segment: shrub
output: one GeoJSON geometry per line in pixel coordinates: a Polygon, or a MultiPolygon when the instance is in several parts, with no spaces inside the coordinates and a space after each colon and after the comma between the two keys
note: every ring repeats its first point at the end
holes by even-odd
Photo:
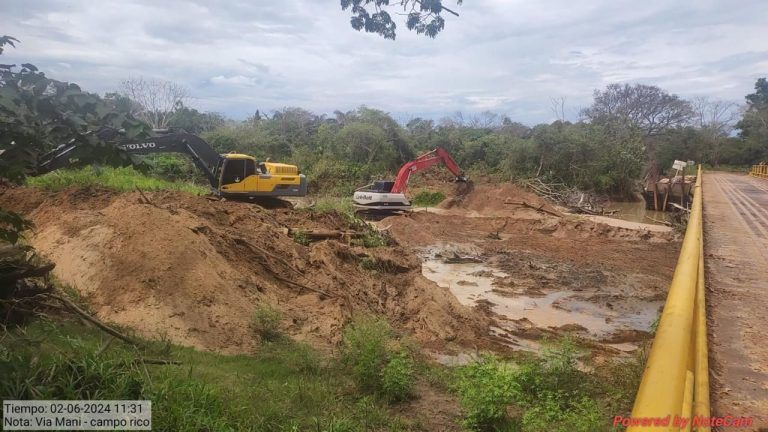
{"type": "Polygon", "coordinates": [[[356,384],[361,390],[380,394],[392,402],[407,399],[412,393],[413,379],[415,372],[415,364],[412,358],[410,350],[394,338],[394,332],[384,319],[375,317],[363,317],[355,320],[344,330],[342,351],[344,364],[351,369],[352,376],[356,384]]]}
{"type": "Polygon", "coordinates": [[[339,198],[331,197],[322,197],[317,199],[313,208],[313,211],[322,214],[331,213],[335,212],[344,216],[350,221],[355,220],[355,208],[352,199],[348,197],[339,198]]]}
{"type": "Polygon", "coordinates": [[[360,238],[352,240],[354,244],[368,248],[384,247],[389,245],[389,241],[382,233],[377,230],[366,225],[365,228],[365,233],[360,238]]]}
{"type": "Polygon", "coordinates": [[[545,341],[541,354],[541,358],[538,362],[534,362],[532,370],[538,373],[537,382],[538,390],[546,396],[547,392],[565,392],[571,394],[576,394],[589,388],[589,378],[587,374],[579,370],[577,359],[582,353],[571,337],[564,337],[556,341],[545,341]]]}
{"type": "Polygon", "coordinates": [[[280,337],[279,326],[282,319],[282,313],[278,310],[269,305],[262,305],[257,308],[253,316],[252,324],[255,331],[264,341],[277,341],[280,337]]]}
{"type": "Polygon", "coordinates": [[[149,168],[149,172],[154,176],[171,181],[191,182],[200,181],[206,181],[201,171],[197,169],[191,159],[185,156],[178,154],[151,154],[143,157],[143,161],[149,168]]]}
{"type": "Polygon", "coordinates": [[[293,240],[297,243],[302,245],[307,246],[310,244],[310,240],[306,233],[302,231],[295,231],[297,232],[293,232],[291,236],[293,240]]]}
{"type": "MultiPolygon", "coordinates": [[[[507,415],[507,407],[511,405],[524,413],[520,425],[523,431],[564,430],[588,431],[605,429],[605,416],[600,405],[592,398],[601,384],[591,375],[579,370],[577,360],[579,351],[572,339],[565,338],[557,342],[545,345],[539,358],[529,359],[516,364],[502,361],[494,357],[486,357],[481,360],[458,369],[451,388],[458,393],[464,412],[464,426],[474,430],[488,430],[510,427],[511,421],[507,415]]],[[[621,390],[622,406],[626,391],[621,390]]]]}
{"type": "Polygon", "coordinates": [[[457,376],[452,386],[459,395],[464,414],[463,425],[471,430],[483,430],[491,428],[501,423],[507,418],[506,407],[519,399],[520,388],[515,371],[509,363],[504,362],[493,356],[488,356],[478,361],[462,367],[457,370],[457,376]]]}
{"type": "Polygon", "coordinates": [[[392,356],[381,372],[381,385],[383,395],[390,401],[394,402],[404,400],[411,396],[413,388],[413,378],[415,366],[410,354],[404,350],[401,351],[392,356]]]}
{"type": "Polygon", "coordinates": [[[372,257],[365,257],[360,260],[359,265],[362,269],[370,272],[376,274],[380,273],[384,273],[394,270],[391,264],[385,261],[380,260],[372,257]]]}
{"type": "Polygon", "coordinates": [[[432,207],[436,206],[440,203],[446,199],[445,195],[439,191],[435,192],[425,191],[420,191],[414,195],[411,201],[414,206],[419,207],[432,207]]]}
{"type": "Polygon", "coordinates": [[[359,388],[369,391],[377,391],[380,387],[380,372],[386,363],[388,354],[387,345],[392,336],[392,331],[388,324],[383,319],[374,317],[363,317],[355,320],[346,327],[343,336],[343,361],[351,368],[352,376],[359,388]]]}
{"type": "Polygon", "coordinates": [[[590,432],[607,429],[606,418],[601,411],[599,406],[595,400],[588,397],[582,397],[570,403],[564,403],[562,397],[557,395],[553,395],[544,399],[538,404],[526,410],[522,418],[522,432],[590,432]]]}
{"type": "Polygon", "coordinates": [[[630,358],[617,358],[595,369],[593,373],[595,394],[600,394],[606,408],[606,411],[615,415],[629,415],[632,409],[639,385],[643,375],[649,351],[649,344],[637,349],[630,358]]]}
{"type": "Polygon", "coordinates": [[[153,431],[349,431],[380,430],[403,431],[412,429],[395,416],[391,416],[383,398],[349,391],[352,380],[348,371],[306,345],[285,339],[265,345],[255,355],[226,355],[200,351],[187,347],[172,346],[165,355],[159,352],[155,342],[142,340],[141,347],[112,342],[98,329],[82,326],[79,322],[36,320],[23,328],[5,329],[0,336],[0,399],[142,399],[153,400],[153,431]],[[183,366],[142,364],[140,359],[171,359],[182,361],[183,366]]]}

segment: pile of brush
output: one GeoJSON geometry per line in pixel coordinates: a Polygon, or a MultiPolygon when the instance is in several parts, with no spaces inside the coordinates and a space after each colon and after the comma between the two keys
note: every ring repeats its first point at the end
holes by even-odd
{"type": "Polygon", "coordinates": [[[602,196],[580,190],[576,188],[568,186],[562,183],[547,183],[538,178],[524,180],[520,183],[534,192],[538,195],[569,209],[570,212],[597,215],[612,214],[613,212],[604,208],[606,198],[602,196]]]}

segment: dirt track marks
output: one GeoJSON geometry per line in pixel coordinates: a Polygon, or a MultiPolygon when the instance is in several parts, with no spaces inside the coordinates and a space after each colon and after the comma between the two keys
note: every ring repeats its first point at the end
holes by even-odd
{"type": "Polygon", "coordinates": [[[740,175],[720,173],[709,173],[704,176],[704,207],[705,243],[710,333],[710,353],[712,369],[712,403],[714,415],[741,415],[754,417],[757,427],[768,427],[768,350],[765,344],[765,333],[768,329],[768,317],[765,312],[768,308],[768,196],[768,182],[740,175]]]}

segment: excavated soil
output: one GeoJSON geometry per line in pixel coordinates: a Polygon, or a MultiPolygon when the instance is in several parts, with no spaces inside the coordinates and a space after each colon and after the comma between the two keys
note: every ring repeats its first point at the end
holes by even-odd
{"type": "Polygon", "coordinates": [[[562,214],[556,206],[512,184],[478,184],[467,191],[466,185],[456,184],[447,201],[435,208],[387,218],[378,222],[380,227],[387,228],[400,244],[412,247],[422,258],[424,275],[452,292],[462,303],[482,313],[494,322],[487,332],[515,349],[537,349],[536,340],[563,334],[573,334],[598,347],[600,351],[615,354],[636,349],[642,342],[651,338],[650,328],[665,298],[679,250],[679,235],[664,227],[635,224],[630,228],[602,223],[591,218],[562,214]]]}
{"type": "Polygon", "coordinates": [[[570,333],[612,355],[631,350],[650,337],[648,329],[666,295],[679,248],[679,237],[671,231],[638,224],[632,230],[573,215],[562,215],[557,207],[513,184],[484,183],[440,183],[439,187],[449,198],[439,207],[386,218],[376,223],[396,240],[394,247],[362,248],[333,239],[302,246],[286,234],[286,227],[307,230],[347,230],[355,228],[343,216],[290,209],[266,209],[254,204],[215,200],[175,192],[119,193],[89,187],[53,193],[31,188],[9,188],[0,194],[0,205],[27,215],[37,226],[29,240],[38,251],[56,263],[55,276],[80,292],[102,319],[132,328],[147,337],[166,337],[177,343],[227,353],[251,352],[259,345],[250,321],[257,307],[268,304],[283,312],[282,332],[328,350],[340,340],[342,327],[357,313],[383,314],[396,328],[406,331],[428,351],[463,355],[469,349],[536,349],[539,338],[570,333]]]}
{"type": "Polygon", "coordinates": [[[227,353],[240,353],[254,350],[258,343],[250,324],[254,311],[261,305],[268,304],[283,312],[282,330],[295,339],[307,341],[318,347],[331,347],[339,340],[342,326],[356,313],[384,314],[394,326],[410,332],[422,345],[439,350],[447,343],[476,344],[490,323],[483,315],[460,304],[452,294],[421,276],[421,263],[411,249],[399,246],[366,249],[335,241],[323,241],[303,247],[285,233],[285,228],[324,229],[350,229],[344,219],[333,214],[319,215],[299,210],[265,210],[253,204],[223,201],[169,192],[145,193],[147,200],[138,193],[119,193],[98,189],[74,189],[53,193],[31,188],[6,189],[0,197],[0,206],[26,214],[37,225],[29,241],[42,254],[56,263],[55,276],[81,293],[101,319],[129,327],[149,338],[166,337],[177,343],[227,353]],[[360,264],[363,259],[381,264],[377,272],[366,270],[360,264]]]}

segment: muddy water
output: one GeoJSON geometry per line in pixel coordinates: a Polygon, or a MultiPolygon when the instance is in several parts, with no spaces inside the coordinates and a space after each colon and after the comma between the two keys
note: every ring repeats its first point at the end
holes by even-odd
{"type": "MultiPolygon", "coordinates": [[[[470,263],[448,264],[432,256],[423,256],[422,272],[425,277],[450,290],[462,304],[469,306],[477,306],[479,302],[486,303],[494,313],[502,317],[498,328],[492,329],[492,333],[504,337],[508,330],[519,329],[519,320],[526,319],[535,327],[549,329],[571,324],[582,326],[589,335],[596,339],[604,338],[620,330],[632,330],[647,331],[656,317],[659,304],[655,302],[648,302],[634,313],[620,313],[590,302],[578,299],[576,291],[564,290],[548,292],[538,295],[515,294],[495,289],[494,279],[510,276],[504,272],[484,264],[470,263]]],[[[514,344],[523,349],[535,350],[538,344],[515,338],[514,344]]],[[[635,344],[630,343],[610,344],[621,351],[630,351],[636,348],[635,344]]]]}
{"type": "Polygon", "coordinates": [[[668,221],[668,213],[662,211],[646,210],[645,206],[645,202],[641,200],[637,202],[612,202],[605,207],[609,210],[618,210],[618,212],[609,217],[612,218],[641,223],[650,224],[659,224],[654,221],[668,221]]]}

